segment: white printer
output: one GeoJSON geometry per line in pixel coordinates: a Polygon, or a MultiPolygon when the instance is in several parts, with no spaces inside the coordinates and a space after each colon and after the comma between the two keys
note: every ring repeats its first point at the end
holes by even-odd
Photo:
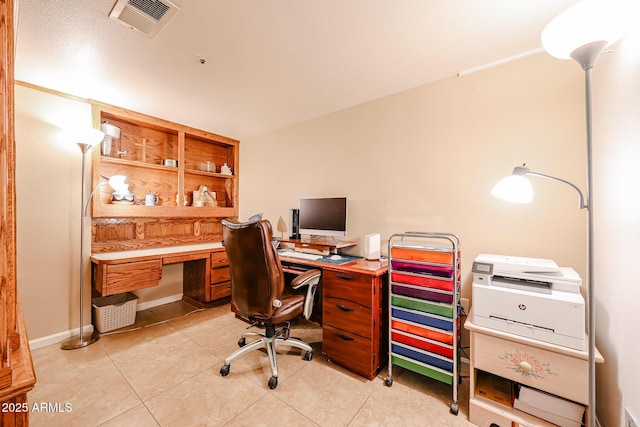
{"type": "Polygon", "coordinates": [[[483,326],[538,340],[579,350],[585,350],[585,302],[580,292],[581,278],[572,268],[560,268],[552,260],[516,257],[500,255],[481,254],[474,260],[472,269],[474,276],[472,291],[473,305],[473,323],[483,326]]]}

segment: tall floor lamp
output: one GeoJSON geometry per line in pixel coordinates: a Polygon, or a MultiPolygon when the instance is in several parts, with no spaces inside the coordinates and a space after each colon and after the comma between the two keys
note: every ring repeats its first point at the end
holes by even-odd
{"type": "Polygon", "coordinates": [[[492,194],[512,201],[530,203],[532,196],[531,186],[526,176],[538,176],[567,184],[575,189],[579,196],[579,208],[587,210],[587,264],[586,289],[588,308],[588,394],[589,406],[588,419],[589,425],[594,426],[596,421],[595,332],[595,293],[593,242],[593,213],[592,166],[592,114],[591,91],[591,72],[595,62],[602,50],[617,41],[622,35],[622,26],[618,19],[619,11],[615,10],[615,3],[601,0],[583,0],[563,12],[551,21],[544,29],[541,36],[544,49],[552,56],[562,59],[575,59],[585,71],[586,115],[586,167],[587,181],[586,199],[576,185],[562,179],[534,172],[525,167],[516,167],[512,175],[499,182],[493,190],[492,194]],[[505,192],[517,195],[514,197],[508,196],[505,192]]]}
{"type": "Polygon", "coordinates": [[[82,142],[77,143],[82,152],[81,207],[80,216],[81,223],[80,232],[79,282],[80,304],[79,311],[80,315],[79,332],[79,336],[70,338],[62,342],[61,348],[67,350],[75,349],[84,347],[96,342],[99,338],[99,334],[95,331],[85,334],[84,331],[84,286],[85,267],[84,254],[84,227],[85,195],[85,174],[86,154],[92,147],[100,143],[104,138],[104,133],[95,129],[90,129],[92,130],[82,137],[82,142]]]}

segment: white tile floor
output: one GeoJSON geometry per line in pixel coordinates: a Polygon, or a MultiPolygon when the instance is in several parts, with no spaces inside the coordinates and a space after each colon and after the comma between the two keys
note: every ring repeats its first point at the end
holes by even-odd
{"type": "Polygon", "coordinates": [[[279,379],[277,388],[272,390],[267,387],[270,371],[266,353],[256,350],[235,361],[228,377],[218,374],[224,358],[237,348],[237,341],[247,325],[233,316],[228,305],[184,315],[196,309],[182,301],[137,313],[136,325],[125,329],[140,328],[129,332],[103,335],[98,342],[83,349],[61,350],[59,344],[33,351],[37,382],[29,396],[30,408],[35,403],[51,403],[50,408],[59,407],[59,411],[31,412],[31,426],[284,426],[468,426],[468,379],[464,379],[458,394],[460,413],[456,416],[449,413],[453,387],[393,366],[393,387],[385,387],[386,368],[371,382],[327,361],[321,352],[321,328],[316,324],[302,321],[295,324],[292,333],[314,346],[313,361],[304,361],[299,350],[278,354],[279,379]]]}

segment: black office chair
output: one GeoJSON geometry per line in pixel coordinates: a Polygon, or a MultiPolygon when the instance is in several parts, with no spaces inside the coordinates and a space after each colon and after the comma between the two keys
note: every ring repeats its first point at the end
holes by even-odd
{"type": "Polygon", "coordinates": [[[277,252],[272,243],[272,230],[270,222],[266,220],[251,221],[243,223],[230,220],[222,220],[223,235],[231,276],[232,310],[242,318],[257,326],[266,328],[264,333],[251,332],[243,334],[238,343],[240,348],[225,359],[224,366],[219,370],[222,377],[229,374],[231,361],[255,349],[266,348],[270,363],[272,375],[268,382],[270,389],[277,388],[278,374],[276,358],[276,344],[283,343],[305,351],[304,360],[311,360],[313,355],[312,347],[298,338],[290,337],[290,321],[299,316],[309,319],[313,306],[315,291],[321,275],[321,270],[309,270],[294,278],[291,283],[292,291],[286,291],[283,271],[277,252]],[[247,343],[246,337],[260,337],[253,342],[247,343]],[[306,285],[306,292],[300,293],[306,285]]]}

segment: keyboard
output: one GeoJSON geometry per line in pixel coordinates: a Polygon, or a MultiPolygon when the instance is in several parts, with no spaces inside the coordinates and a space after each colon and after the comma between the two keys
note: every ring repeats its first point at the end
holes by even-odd
{"type": "Polygon", "coordinates": [[[303,259],[308,260],[317,260],[322,258],[322,256],[313,254],[305,253],[294,251],[280,251],[279,254],[280,256],[287,257],[303,259]]]}

